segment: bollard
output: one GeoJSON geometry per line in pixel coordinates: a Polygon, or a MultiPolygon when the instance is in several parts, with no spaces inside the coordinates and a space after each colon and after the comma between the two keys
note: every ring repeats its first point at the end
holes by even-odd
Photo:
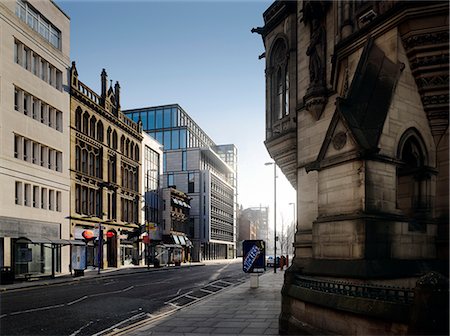
{"type": "Polygon", "coordinates": [[[250,288],[258,288],[259,286],[259,274],[255,273],[252,273],[250,276],[250,288]]]}

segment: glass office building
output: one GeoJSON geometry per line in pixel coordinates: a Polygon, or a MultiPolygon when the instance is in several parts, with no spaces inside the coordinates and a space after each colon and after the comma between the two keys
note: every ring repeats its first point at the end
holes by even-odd
{"type": "Polygon", "coordinates": [[[186,234],[193,242],[195,251],[192,255],[195,260],[207,259],[230,258],[235,256],[235,231],[237,151],[235,145],[226,145],[218,146],[178,104],[143,108],[123,111],[128,117],[137,122],[141,121],[145,132],[162,144],[164,148],[163,161],[163,177],[161,183],[162,188],[173,187],[188,194],[191,199],[190,222],[186,234]]]}

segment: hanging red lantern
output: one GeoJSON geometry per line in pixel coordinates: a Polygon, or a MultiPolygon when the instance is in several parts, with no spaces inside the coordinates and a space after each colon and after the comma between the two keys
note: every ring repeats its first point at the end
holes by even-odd
{"type": "Polygon", "coordinates": [[[113,238],[115,235],[115,233],[111,231],[109,231],[106,233],[106,237],[109,238],[113,238]]]}

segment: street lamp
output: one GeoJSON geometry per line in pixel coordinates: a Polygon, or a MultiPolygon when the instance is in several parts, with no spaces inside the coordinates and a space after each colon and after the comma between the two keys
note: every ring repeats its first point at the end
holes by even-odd
{"type": "Polygon", "coordinates": [[[295,212],[296,207],[295,209],[296,204],[292,202],[290,203],[289,204],[289,205],[293,205],[293,229],[295,233],[296,230],[296,210],[295,212]]]}
{"type": "Polygon", "coordinates": [[[98,239],[98,274],[100,274],[102,259],[103,240],[102,225],[101,221],[99,221],[98,224],[99,224],[98,239]]]}
{"type": "Polygon", "coordinates": [[[265,163],[266,166],[271,165],[275,166],[274,167],[274,273],[276,273],[276,267],[277,269],[276,262],[276,242],[277,238],[276,227],[276,176],[276,163],[274,162],[269,162],[265,163]]]}

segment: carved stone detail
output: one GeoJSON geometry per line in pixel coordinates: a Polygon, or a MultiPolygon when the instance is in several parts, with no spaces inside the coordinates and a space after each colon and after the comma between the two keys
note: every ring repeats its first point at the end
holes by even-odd
{"type": "Polygon", "coordinates": [[[305,1],[303,8],[303,22],[310,25],[310,43],[305,53],[309,58],[309,72],[310,84],[303,99],[305,107],[318,121],[327,102],[326,73],[326,39],[325,18],[329,3],[325,1],[305,1]]]}

